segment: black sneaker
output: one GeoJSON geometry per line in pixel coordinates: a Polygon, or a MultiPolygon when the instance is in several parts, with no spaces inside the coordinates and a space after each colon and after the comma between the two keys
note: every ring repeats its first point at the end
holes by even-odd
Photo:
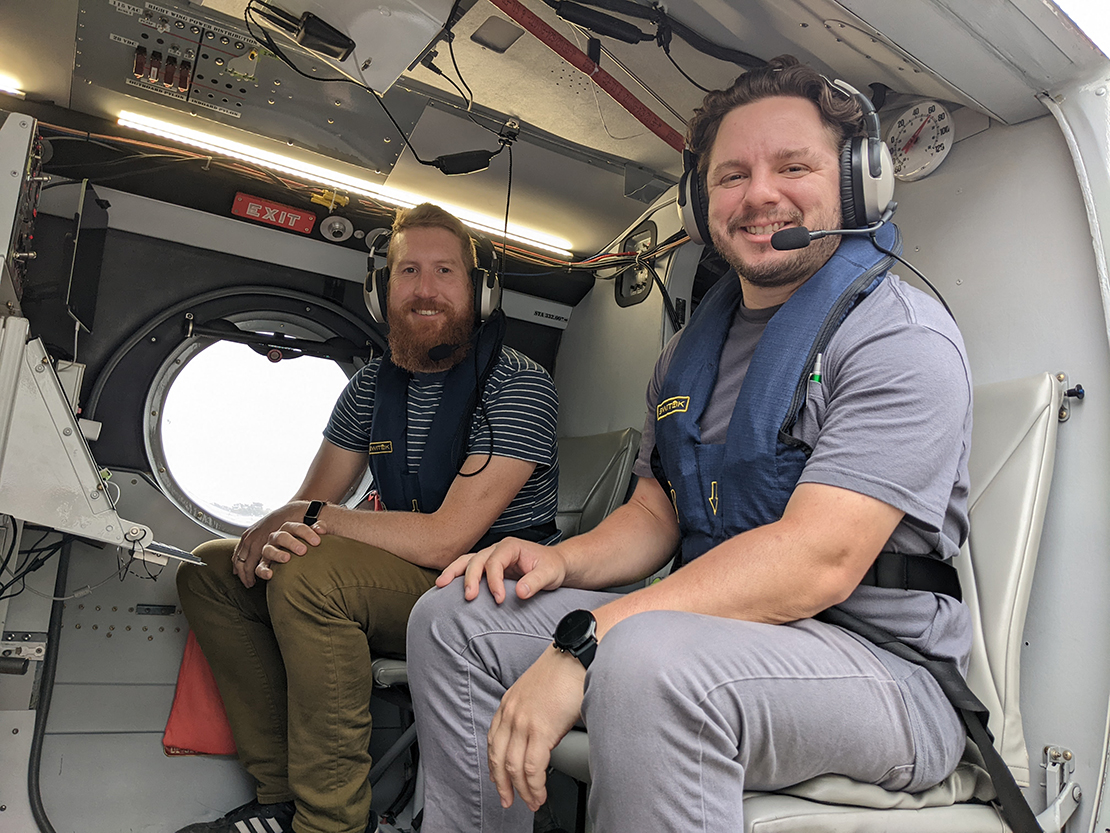
{"type": "Polygon", "coordinates": [[[255,799],[246,804],[232,810],[218,819],[208,822],[199,822],[181,829],[176,833],[293,833],[292,820],[295,813],[295,806],[293,801],[265,804],[261,804],[255,799]]]}

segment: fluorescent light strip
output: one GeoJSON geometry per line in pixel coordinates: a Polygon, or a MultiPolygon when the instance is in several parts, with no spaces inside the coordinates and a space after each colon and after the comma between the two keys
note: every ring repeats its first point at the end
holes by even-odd
{"type": "Polygon", "coordinates": [[[19,82],[9,76],[0,74],[0,92],[8,94],[22,99],[25,98],[25,93],[20,87],[19,82]]]}
{"type": "MultiPolygon", "coordinates": [[[[127,111],[121,111],[118,121],[120,125],[238,159],[296,177],[309,179],[321,184],[368,196],[395,206],[409,208],[428,200],[420,195],[350,176],[272,152],[206,133],[127,111]]],[[[507,239],[546,251],[571,260],[570,241],[532,229],[510,223],[507,239]]],[[[497,238],[505,237],[503,223],[494,217],[477,213],[464,208],[437,201],[440,206],[455,215],[472,228],[497,238]]]]}

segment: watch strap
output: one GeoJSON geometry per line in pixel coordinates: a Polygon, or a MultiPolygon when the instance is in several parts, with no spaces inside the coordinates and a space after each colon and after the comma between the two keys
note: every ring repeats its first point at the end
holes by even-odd
{"type": "Polygon", "coordinates": [[[588,669],[594,658],[598,645],[596,637],[591,636],[587,644],[582,647],[575,655],[582,664],[584,668],[588,669]]]}
{"type": "Polygon", "coordinates": [[[304,525],[312,526],[318,521],[320,513],[327,502],[320,500],[314,500],[310,502],[303,519],[304,525]]]}

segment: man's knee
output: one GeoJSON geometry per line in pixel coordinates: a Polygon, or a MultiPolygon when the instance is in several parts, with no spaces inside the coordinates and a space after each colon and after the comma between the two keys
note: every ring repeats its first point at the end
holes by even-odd
{"type": "Polygon", "coordinates": [[[463,597],[461,577],[444,588],[434,587],[426,593],[417,601],[410,614],[407,631],[407,640],[409,656],[423,653],[430,642],[439,639],[445,629],[454,630],[453,624],[468,611],[464,610],[468,604],[463,597]]]}
{"type": "Polygon", "coordinates": [[[235,578],[230,569],[230,561],[237,539],[218,539],[203,543],[193,551],[203,562],[205,566],[197,565],[183,564],[178,568],[175,580],[179,595],[184,606],[194,599],[210,598],[215,588],[222,585],[230,578],[235,578]]]}
{"type": "Polygon", "coordinates": [[[591,665],[587,696],[590,701],[609,702],[627,702],[627,696],[648,696],[664,679],[675,662],[679,662],[680,658],[672,656],[668,648],[673,638],[673,613],[665,611],[650,611],[640,613],[623,620],[609,630],[599,644],[595,658],[591,665]]]}

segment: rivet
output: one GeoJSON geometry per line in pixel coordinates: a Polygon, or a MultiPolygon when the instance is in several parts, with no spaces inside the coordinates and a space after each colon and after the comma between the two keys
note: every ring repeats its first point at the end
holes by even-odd
{"type": "Polygon", "coordinates": [[[148,636],[148,641],[152,641],[153,640],[153,636],[148,636]]]}
{"type": "Polygon", "coordinates": [[[1101,87],[1096,90],[1096,96],[1105,96],[1107,91],[1105,87],[1101,87]]]}
{"type": "Polygon", "coordinates": [[[19,729],[17,728],[13,728],[12,730],[12,734],[14,735],[18,735],[19,731],[19,729]]]}
{"type": "Polygon", "coordinates": [[[63,429],[63,435],[68,436],[72,435],[72,429],[71,429],[67,427],[63,429]]]}
{"type": "Polygon", "coordinates": [[[962,285],[962,278],[958,278],[956,281],[957,286],[958,285],[962,285]]]}
{"type": "Polygon", "coordinates": [[[131,631],[132,629],[130,625],[124,627],[126,631],[131,631]]]}

